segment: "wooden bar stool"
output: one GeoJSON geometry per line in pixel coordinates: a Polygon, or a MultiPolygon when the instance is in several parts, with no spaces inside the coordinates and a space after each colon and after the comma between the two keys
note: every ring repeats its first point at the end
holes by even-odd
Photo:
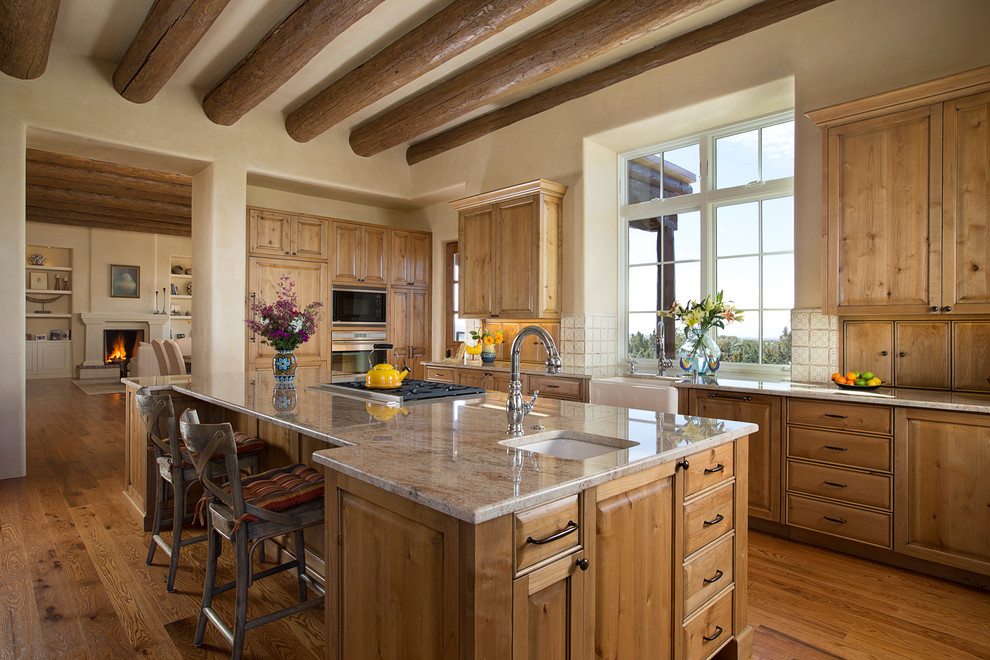
{"type": "Polygon", "coordinates": [[[180,430],[204,489],[205,516],[207,521],[208,559],[201,611],[194,640],[196,647],[202,644],[207,620],[214,624],[232,646],[232,658],[241,658],[246,631],[255,627],[324,604],[324,590],[307,571],[303,529],[324,523],[324,477],[315,469],[299,463],[236,479],[224,484],[218,480],[216,464],[202,457],[220,455],[225,456],[227,473],[236,474],[236,448],[230,424],[199,424],[196,410],[185,410],[180,419],[180,430]],[[256,580],[295,568],[298,576],[299,603],[251,620],[246,618],[248,588],[256,580]],[[289,534],[294,536],[295,560],[254,573],[252,557],[254,549],[266,539],[289,534]],[[235,550],[236,576],[234,581],[216,586],[217,562],[221,548],[221,538],[231,541],[235,550]],[[212,606],[213,596],[236,588],[233,631],[226,625],[212,606]],[[307,587],[312,588],[319,596],[307,600],[307,587]]]}
{"type": "MultiPolygon", "coordinates": [[[[182,538],[184,523],[192,519],[192,515],[185,513],[189,488],[197,482],[197,475],[188,455],[178,436],[173,404],[170,395],[154,395],[145,387],[136,392],[135,399],[138,412],[145,420],[149,452],[154,452],[156,463],[156,499],[152,535],[146,560],[147,565],[152,564],[156,548],[161,547],[170,558],[166,589],[173,592],[181,547],[206,540],[205,534],[189,538],[182,538]],[[161,535],[164,508],[170,486],[173,493],[172,539],[168,543],[161,535]]],[[[260,464],[259,453],[266,445],[264,441],[242,434],[236,434],[238,438],[238,456],[242,461],[239,469],[246,469],[252,473],[258,473],[260,464]]],[[[212,458],[222,464],[222,455],[212,458]]]]}

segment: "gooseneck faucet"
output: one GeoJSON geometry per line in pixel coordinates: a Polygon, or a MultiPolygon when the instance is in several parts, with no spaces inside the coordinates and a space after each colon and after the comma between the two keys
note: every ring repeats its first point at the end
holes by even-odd
{"type": "Polygon", "coordinates": [[[666,370],[673,366],[672,360],[666,355],[664,318],[658,318],[656,333],[656,351],[658,362],[658,376],[664,376],[666,370]]]}
{"type": "Polygon", "coordinates": [[[520,354],[523,341],[526,336],[534,335],[540,339],[547,351],[546,370],[547,374],[556,374],[561,372],[561,360],[555,343],[547,331],[539,326],[530,325],[523,328],[516,336],[512,344],[510,354],[510,377],[509,392],[506,404],[506,415],[508,422],[507,433],[515,436],[524,435],[522,424],[524,418],[532,409],[537,399],[538,391],[534,391],[530,402],[524,402],[521,395],[520,354]]]}

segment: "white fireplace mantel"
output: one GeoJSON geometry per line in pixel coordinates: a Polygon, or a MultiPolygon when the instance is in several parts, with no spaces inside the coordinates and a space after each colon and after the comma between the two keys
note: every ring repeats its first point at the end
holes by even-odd
{"type": "Polygon", "coordinates": [[[104,364],[103,330],[108,329],[140,329],[145,330],[146,342],[156,338],[166,340],[169,316],[160,314],[148,314],[124,312],[83,312],[78,316],[85,327],[85,350],[83,366],[100,366],[104,364]]]}

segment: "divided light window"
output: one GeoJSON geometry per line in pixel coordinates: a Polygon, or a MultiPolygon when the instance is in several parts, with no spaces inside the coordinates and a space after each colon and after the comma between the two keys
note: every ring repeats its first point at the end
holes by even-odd
{"type": "MultiPolygon", "coordinates": [[[[744,311],[744,320],[716,332],[724,368],[733,363],[780,369],[790,364],[790,311],[794,304],[793,207],[794,124],[792,111],[637,150],[620,157],[622,240],[625,289],[623,317],[627,331],[626,352],[630,358],[655,360],[657,312],[669,308],[675,300],[683,304],[724,290],[726,299],[744,311]]],[[[666,353],[674,358],[684,338],[683,327],[665,319],[666,353]]]]}

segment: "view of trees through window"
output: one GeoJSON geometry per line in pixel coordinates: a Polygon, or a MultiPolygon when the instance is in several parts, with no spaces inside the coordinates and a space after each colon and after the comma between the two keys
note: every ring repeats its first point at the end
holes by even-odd
{"type": "Polygon", "coordinates": [[[790,313],[794,301],[793,230],[793,119],[779,115],[629,153],[623,157],[625,203],[620,210],[626,229],[626,318],[629,358],[656,358],[657,321],[664,322],[666,355],[674,357],[684,339],[684,328],[670,319],[659,319],[657,314],[677,301],[683,304],[720,291],[744,313],[744,320],[716,332],[723,362],[774,365],[789,365],[791,356],[790,313]]]}

